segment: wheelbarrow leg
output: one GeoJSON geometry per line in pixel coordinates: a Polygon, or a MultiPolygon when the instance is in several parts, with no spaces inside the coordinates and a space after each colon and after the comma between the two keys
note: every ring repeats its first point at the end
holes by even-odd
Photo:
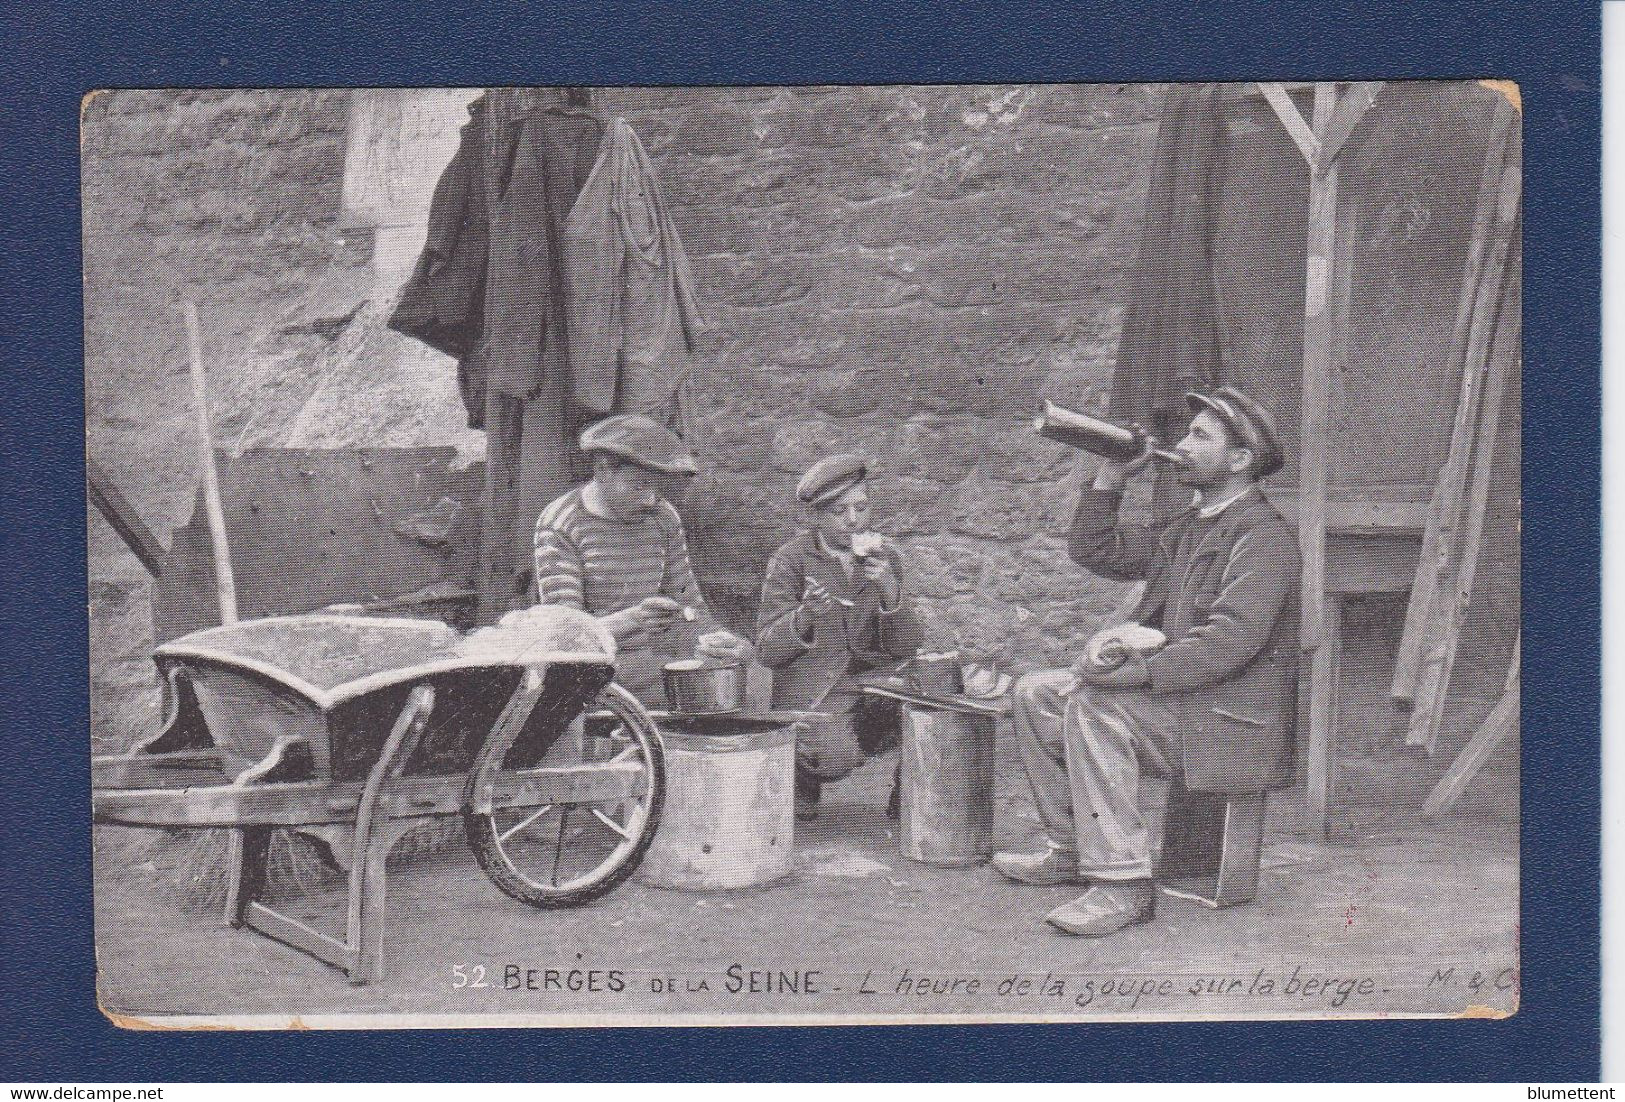
{"type": "MultiPolygon", "coordinates": [[[[228,880],[225,910],[226,921],[235,929],[249,924],[248,909],[262,898],[266,887],[269,847],[274,827],[249,827],[230,829],[227,859],[228,880]]],[[[237,787],[277,782],[289,776],[300,776],[310,765],[310,748],[304,739],[296,736],[285,736],[278,739],[264,760],[238,775],[233,783],[237,787]]],[[[184,681],[175,677],[174,682],[178,700],[184,681]]]]}
{"type": "Polygon", "coordinates": [[[272,827],[253,827],[229,830],[228,865],[228,881],[225,908],[225,920],[234,928],[240,928],[246,924],[246,912],[249,904],[259,901],[264,892],[268,867],[268,857],[272,827]]]}
{"type": "Polygon", "coordinates": [[[359,985],[381,980],[383,973],[383,951],[387,897],[386,884],[386,866],[389,853],[397,842],[411,829],[411,822],[393,821],[374,832],[356,856],[351,868],[347,920],[347,942],[354,952],[355,964],[346,970],[352,983],[359,985]]]}
{"type": "Polygon", "coordinates": [[[359,804],[352,852],[346,921],[346,946],[350,960],[344,969],[353,984],[365,984],[382,978],[386,899],[386,869],[388,853],[410,828],[410,821],[392,816],[393,800],[388,791],[389,783],[400,777],[423,731],[434,702],[434,689],[421,685],[413,690],[367,780],[359,804]]]}
{"type": "MultiPolygon", "coordinates": [[[[273,827],[234,828],[228,857],[230,876],[225,917],[234,927],[248,927],[272,939],[301,950],[344,971],[353,983],[362,984],[381,978],[387,854],[412,825],[409,817],[396,817],[389,783],[400,777],[424,729],[435,698],[432,687],[420,685],[411,691],[359,796],[350,860],[349,886],[344,940],[329,936],[263,903],[269,846],[273,827]]],[[[238,786],[278,779],[282,771],[296,768],[284,756],[309,752],[290,736],[286,746],[278,746],[265,764],[238,776],[238,786]]],[[[299,767],[297,776],[309,773],[299,767]]]]}

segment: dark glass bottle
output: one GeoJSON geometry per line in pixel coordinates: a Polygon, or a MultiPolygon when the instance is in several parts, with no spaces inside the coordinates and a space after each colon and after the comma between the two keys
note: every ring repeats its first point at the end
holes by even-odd
{"type": "Polygon", "coordinates": [[[1046,401],[1041,415],[1034,420],[1033,427],[1040,435],[1118,462],[1128,462],[1139,456],[1150,442],[1152,455],[1158,459],[1176,464],[1180,461],[1177,455],[1138,427],[1130,427],[1046,401]]]}

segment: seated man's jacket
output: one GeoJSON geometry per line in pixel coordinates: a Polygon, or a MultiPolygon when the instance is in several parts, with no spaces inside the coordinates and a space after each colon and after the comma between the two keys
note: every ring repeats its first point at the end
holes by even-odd
{"type": "Polygon", "coordinates": [[[1093,573],[1117,580],[1146,580],[1146,589],[1133,618],[1166,633],[1168,645],[1147,659],[1152,694],[1173,699],[1180,725],[1183,783],[1191,790],[1224,793],[1254,792],[1291,781],[1297,698],[1299,553],[1295,533],[1255,486],[1209,522],[1191,508],[1161,526],[1119,523],[1120,492],[1083,490],[1069,539],[1070,557],[1093,573]]]}
{"type": "MultiPolygon", "coordinates": [[[[923,629],[903,590],[897,608],[888,613],[881,610],[880,590],[865,577],[857,565],[849,579],[841,562],[820,547],[815,532],[800,533],[774,552],[768,566],[758,613],[757,660],[774,672],[772,702],[774,708],[808,708],[839,712],[856,706],[858,693],[850,675],[891,665],[915,654],[923,639],[923,629]],[[833,596],[851,602],[850,607],[834,603],[814,619],[810,636],[802,637],[795,628],[795,614],[804,599],[808,579],[814,579],[833,596]]],[[[902,585],[901,560],[893,547],[885,548],[893,569],[902,585]]]]}

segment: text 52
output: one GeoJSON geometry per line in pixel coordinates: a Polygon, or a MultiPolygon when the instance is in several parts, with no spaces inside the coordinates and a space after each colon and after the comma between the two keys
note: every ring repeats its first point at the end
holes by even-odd
{"type": "Polygon", "coordinates": [[[485,981],[486,967],[481,964],[464,965],[460,964],[452,964],[453,981],[451,985],[453,989],[471,988],[484,988],[491,986],[485,981]]]}

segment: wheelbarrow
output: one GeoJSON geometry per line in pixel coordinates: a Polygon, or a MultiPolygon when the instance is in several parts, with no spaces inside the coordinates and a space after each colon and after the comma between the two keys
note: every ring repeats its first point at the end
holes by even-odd
{"type": "Polygon", "coordinates": [[[503,893],[537,908],[580,905],[609,891],[634,871],[654,836],[665,797],[665,773],[659,733],[636,699],[613,682],[615,642],[595,619],[572,609],[531,609],[522,643],[464,635],[428,620],[318,614],[269,618],[199,631],[159,646],[154,653],[164,688],[166,720],[158,734],[125,754],[93,759],[93,819],[98,823],[151,828],[225,828],[231,832],[225,919],[304,951],[365,984],[383,975],[386,858],[393,845],[414,826],[433,817],[460,815],[479,867],[503,893]],[[343,938],[328,935],[271,907],[265,899],[268,846],[277,828],[308,836],[349,878],[343,938]]]}

